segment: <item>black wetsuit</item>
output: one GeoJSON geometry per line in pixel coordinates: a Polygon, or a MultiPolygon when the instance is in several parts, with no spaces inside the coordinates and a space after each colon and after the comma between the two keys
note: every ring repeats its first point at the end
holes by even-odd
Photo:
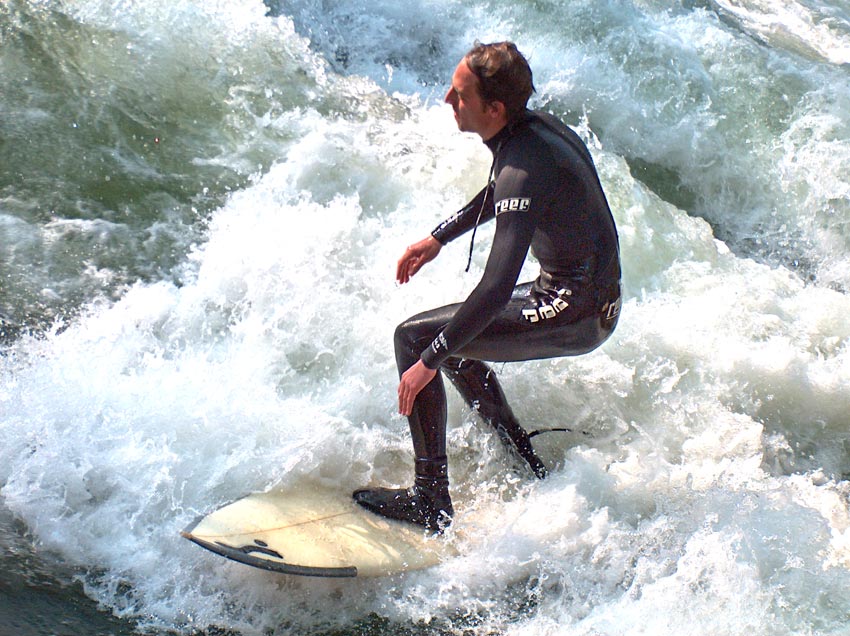
{"type": "MultiPolygon", "coordinates": [[[[527,459],[539,477],[546,471],[533,455],[526,433],[516,421],[491,371],[482,361],[514,361],[578,355],[591,351],[605,341],[615,328],[620,308],[620,271],[618,241],[615,224],[588,149],[575,133],[550,114],[526,111],[525,115],[486,142],[494,156],[493,180],[467,205],[431,232],[442,245],[473,229],[478,223],[496,218],[496,230],[483,277],[466,301],[418,314],[399,325],[395,334],[395,353],[400,375],[420,358],[429,369],[441,368],[466,399],[527,459]],[[540,274],[535,281],[515,286],[529,248],[540,263],[540,274]]],[[[446,397],[439,373],[418,395],[409,420],[417,461],[445,457],[446,397]]]]}
{"type": "MultiPolygon", "coordinates": [[[[471,406],[497,430],[505,444],[526,461],[538,477],[546,476],[546,468],[533,451],[528,434],[516,420],[492,371],[483,361],[514,361],[576,355],[591,351],[609,337],[617,322],[620,306],[620,268],[616,228],[590,155],[578,136],[552,116],[528,111],[486,143],[494,154],[493,181],[466,206],[434,230],[433,235],[443,245],[477,226],[479,222],[496,218],[496,230],[483,277],[466,301],[419,314],[396,327],[395,354],[400,375],[420,359],[430,369],[441,369],[471,406]],[[536,281],[515,286],[530,247],[542,269],[536,281]]],[[[417,394],[409,420],[415,454],[415,477],[412,489],[363,488],[354,492],[355,501],[373,512],[440,531],[451,522],[453,511],[448,485],[446,446],[446,396],[440,372],[417,394]]]]}

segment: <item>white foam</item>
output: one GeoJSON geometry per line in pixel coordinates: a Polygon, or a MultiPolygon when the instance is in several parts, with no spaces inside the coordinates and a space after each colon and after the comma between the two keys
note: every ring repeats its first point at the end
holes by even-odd
{"type": "Polygon", "coordinates": [[[712,0],[711,4],[723,14],[741,24],[746,30],[774,46],[788,48],[794,52],[824,60],[834,64],[850,64],[850,13],[838,3],[830,3],[813,0],[791,2],[771,0],[748,1],[744,0],[712,0]]]}
{"type": "MultiPolygon", "coordinates": [[[[462,276],[466,244],[451,244],[406,287],[394,285],[394,264],[406,244],[421,237],[483,186],[490,160],[480,143],[455,131],[450,112],[411,95],[385,96],[367,79],[328,80],[345,91],[257,122],[274,130],[282,151],[279,161],[230,197],[211,217],[204,242],[193,251],[176,282],[137,282],[117,303],[92,304],[81,318],[39,338],[22,338],[0,358],[0,477],[5,505],[25,522],[39,545],[79,569],[89,595],[114,612],[154,628],[189,633],[215,625],[249,635],[344,629],[374,613],[405,626],[421,623],[445,630],[522,635],[651,633],[788,634],[842,629],[846,618],[848,546],[846,416],[850,402],[850,300],[840,292],[804,283],[791,272],[740,257],[716,239],[709,224],[663,201],[631,175],[626,161],[603,138],[593,150],[621,232],[626,300],[617,333],[604,347],[586,357],[496,366],[519,418],[531,428],[566,425],[574,431],[538,437],[555,469],[545,482],[531,482],[514,468],[495,437],[450,394],[450,469],[458,516],[449,537],[463,552],[436,569],[379,581],[329,581],[281,577],[222,560],[180,538],[178,532],[197,515],[249,491],[319,482],[348,490],[369,482],[406,484],[412,463],[407,424],[395,412],[396,373],[391,347],[395,323],[422,309],[463,298],[479,277],[489,245],[481,232],[470,276],[462,276]],[[320,110],[355,94],[366,97],[342,116],[320,110]]],[[[801,126],[779,142],[804,148],[801,126]]],[[[703,125],[690,119],[679,140],[703,125]]],[[[840,185],[811,201],[843,195],[840,185]]],[[[795,163],[781,165],[792,180],[795,163]]],[[[81,3],[103,17],[100,5],[81,3]]]]}

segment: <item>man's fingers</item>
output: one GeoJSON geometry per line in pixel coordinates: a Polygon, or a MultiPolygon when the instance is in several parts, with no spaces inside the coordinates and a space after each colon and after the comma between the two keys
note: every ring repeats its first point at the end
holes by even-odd
{"type": "Polygon", "coordinates": [[[427,368],[420,359],[415,364],[402,374],[398,388],[399,404],[399,413],[403,415],[411,415],[415,401],[418,395],[421,391],[435,376],[437,372],[427,368]]]}
{"type": "Polygon", "coordinates": [[[409,392],[403,383],[398,388],[399,400],[399,413],[404,416],[409,416],[412,411],[412,401],[409,397],[409,392]]]}
{"type": "Polygon", "coordinates": [[[397,281],[400,283],[407,283],[421,268],[423,264],[423,260],[420,255],[410,254],[410,250],[408,247],[408,250],[399,262],[397,269],[397,281]]]}
{"type": "Polygon", "coordinates": [[[427,238],[407,247],[403,255],[399,260],[397,266],[397,281],[400,283],[406,283],[428,262],[434,259],[440,251],[442,246],[431,236],[428,236],[427,238]]]}
{"type": "Polygon", "coordinates": [[[397,281],[401,283],[407,283],[415,270],[411,272],[411,268],[418,258],[412,251],[410,247],[408,247],[403,255],[399,260],[397,266],[397,281]]]}

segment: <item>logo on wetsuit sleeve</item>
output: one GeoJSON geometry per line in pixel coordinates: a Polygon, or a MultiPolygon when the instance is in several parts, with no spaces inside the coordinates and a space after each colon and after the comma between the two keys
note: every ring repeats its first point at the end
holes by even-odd
{"type": "Polygon", "coordinates": [[[506,198],[497,202],[495,206],[495,212],[497,216],[505,212],[514,211],[526,211],[530,209],[531,199],[529,198],[506,198]]]}
{"type": "Polygon", "coordinates": [[[445,337],[442,331],[438,335],[432,343],[431,346],[432,351],[438,355],[441,349],[448,349],[448,345],[445,337]]]}

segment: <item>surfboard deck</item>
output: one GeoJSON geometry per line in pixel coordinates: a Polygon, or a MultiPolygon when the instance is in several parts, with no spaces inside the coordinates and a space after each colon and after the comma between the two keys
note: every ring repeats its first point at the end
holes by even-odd
{"type": "Polygon", "coordinates": [[[367,511],[356,504],[347,493],[313,488],[303,488],[298,491],[275,491],[251,494],[197,519],[181,532],[182,536],[211,551],[232,560],[266,570],[293,575],[327,577],[376,577],[432,567],[454,551],[445,539],[412,525],[384,519],[367,511]]]}

